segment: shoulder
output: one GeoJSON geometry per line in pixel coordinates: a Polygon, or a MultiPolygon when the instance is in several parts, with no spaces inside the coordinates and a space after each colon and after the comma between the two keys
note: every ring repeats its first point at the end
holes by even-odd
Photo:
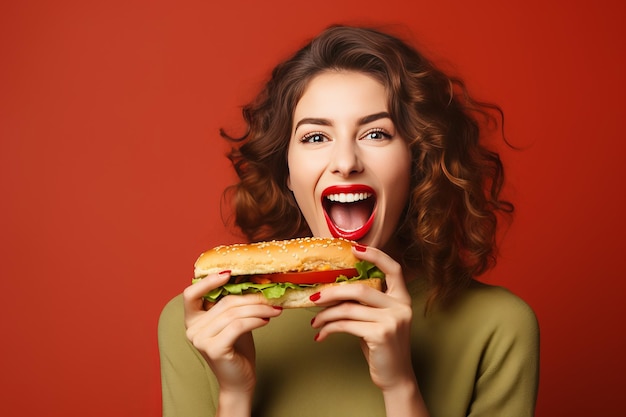
{"type": "Polygon", "coordinates": [[[491,346],[499,346],[508,350],[507,346],[514,346],[532,351],[538,350],[539,338],[539,324],[535,313],[528,303],[506,288],[474,281],[470,286],[459,298],[452,308],[451,314],[461,321],[466,329],[478,335],[482,335],[482,339],[491,346]]]}
{"type": "Polygon", "coordinates": [[[160,314],[158,322],[158,332],[160,337],[166,334],[170,335],[175,334],[184,334],[184,314],[182,294],[179,294],[166,303],[160,314]]]}
{"type": "Polygon", "coordinates": [[[185,336],[184,312],[182,294],[179,294],[167,302],[161,312],[158,324],[158,343],[160,360],[161,382],[163,416],[213,416],[215,413],[219,390],[217,381],[203,357],[193,346],[185,336]]]}
{"type": "Polygon", "coordinates": [[[534,414],[539,378],[539,328],[536,316],[531,307],[522,298],[505,288],[474,281],[458,304],[471,320],[467,324],[472,333],[467,334],[469,349],[475,353],[474,397],[470,406],[473,415],[503,415],[530,416],[534,414]]]}
{"type": "Polygon", "coordinates": [[[454,337],[477,341],[481,340],[485,343],[492,343],[498,340],[507,343],[512,343],[521,339],[525,340],[528,344],[538,344],[539,327],[536,315],[531,307],[523,299],[504,287],[473,281],[469,287],[464,291],[446,307],[436,307],[429,320],[433,327],[453,333],[454,337]]]}
{"type": "Polygon", "coordinates": [[[159,319],[159,321],[164,321],[177,320],[183,317],[183,303],[182,294],[178,294],[173,298],[166,303],[161,312],[159,319]]]}
{"type": "Polygon", "coordinates": [[[506,307],[515,311],[525,312],[524,314],[534,314],[532,309],[523,299],[506,288],[501,286],[492,285],[477,281],[472,282],[461,298],[465,298],[468,302],[475,303],[480,303],[487,310],[492,310],[499,307],[506,307]]]}
{"type": "Polygon", "coordinates": [[[537,318],[532,308],[520,297],[504,287],[491,285],[483,283],[477,281],[473,281],[469,288],[461,297],[460,304],[466,308],[471,310],[476,316],[488,322],[513,324],[534,328],[538,328],[537,318]]]}
{"type": "Polygon", "coordinates": [[[433,408],[437,408],[440,415],[449,415],[449,393],[453,392],[457,398],[468,398],[468,403],[463,405],[463,410],[471,410],[471,415],[532,415],[537,389],[539,365],[539,329],[534,311],[524,300],[506,288],[477,282],[473,283],[446,307],[437,306],[423,316],[416,317],[413,322],[412,342],[418,359],[414,362],[423,368],[419,376],[433,408]]]}
{"type": "Polygon", "coordinates": [[[161,361],[162,374],[168,381],[168,390],[172,391],[174,385],[183,387],[191,383],[193,385],[201,385],[207,377],[208,371],[208,366],[202,356],[187,338],[184,317],[182,294],[168,301],[160,314],[158,325],[158,344],[161,361]],[[173,385],[171,381],[177,381],[173,385]]]}

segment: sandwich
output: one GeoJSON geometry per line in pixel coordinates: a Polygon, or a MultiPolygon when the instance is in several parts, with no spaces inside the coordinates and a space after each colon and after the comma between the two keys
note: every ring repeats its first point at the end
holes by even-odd
{"type": "Polygon", "coordinates": [[[309,237],[286,240],[217,246],[201,254],[194,265],[194,283],[210,274],[228,270],[231,276],[228,283],[211,291],[204,296],[206,305],[210,306],[226,295],[238,295],[252,293],[262,293],[272,305],[288,308],[311,307],[315,305],[308,297],[331,285],[365,284],[382,292],[384,285],[384,273],[370,262],[360,260],[353,255],[351,248],[354,242],[340,238],[327,238],[309,237]]]}

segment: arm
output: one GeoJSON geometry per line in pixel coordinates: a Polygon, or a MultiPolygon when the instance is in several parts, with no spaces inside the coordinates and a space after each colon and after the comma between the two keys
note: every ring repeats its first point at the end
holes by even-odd
{"type": "Polygon", "coordinates": [[[383,398],[385,403],[386,415],[387,417],[396,416],[413,416],[428,417],[429,414],[418,387],[417,381],[407,382],[405,387],[397,387],[396,389],[383,392],[383,398]]]}
{"type": "Polygon", "coordinates": [[[196,416],[249,416],[256,382],[255,368],[255,351],[251,331],[267,324],[270,318],[279,315],[281,311],[266,304],[263,299],[254,295],[226,297],[207,311],[204,308],[203,296],[213,288],[224,284],[230,277],[228,273],[211,275],[185,289],[182,297],[183,313],[179,324],[183,324],[182,336],[179,331],[172,335],[166,334],[172,319],[163,312],[160,324],[159,338],[162,360],[164,414],[181,415],[196,416]],[[185,403],[189,400],[193,401],[193,408],[185,403]],[[184,413],[180,410],[193,410],[184,413]],[[199,383],[200,387],[193,385],[199,383]]]}
{"type": "Polygon", "coordinates": [[[203,295],[229,281],[230,271],[225,271],[219,274],[210,275],[198,282],[187,287],[183,293],[185,325],[187,329],[186,335],[193,345],[202,355],[215,375],[219,384],[219,401],[216,416],[245,417],[250,415],[256,379],[255,366],[255,351],[252,334],[252,330],[265,326],[271,318],[279,315],[281,310],[268,305],[262,295],[254,294],[239,296],[227,296],[205,311],[203,295]]]}
{"type": "Polygon", "coordinates": [[[533,417],[537,395],[539,372],[539,327],[534,313],[530,307],[520,299],[516,297],[507,297],[507,304],[500,309],[498,324],[494,329],[489,343],[486,347],[480,364],[476,381],[474,399],[469,410],[469,416],[474,417],[493,415],[502,415],[520,417],[533,417]]]}
{"type": "Polygon", "coordinates": [[[391,258],[377,249],[360,247],[355,253],[359,258],[375,263],[386,275],[387,289],[385,293],[361,285],[339,286],[326,289],[312,298],[319,306],[327,306],[312,320],[312,326],[320,330],[315,340],[321,342],[330,334],[339,332],[352,334],[360,338],[362,349],[369,366],[371,380],[382,391],[387,417],[400,416],[426,417],[429,415],[421,395],[411,363],[410,332],[412,316],[411,299],[407,291],[400,265],[391,258]]]}

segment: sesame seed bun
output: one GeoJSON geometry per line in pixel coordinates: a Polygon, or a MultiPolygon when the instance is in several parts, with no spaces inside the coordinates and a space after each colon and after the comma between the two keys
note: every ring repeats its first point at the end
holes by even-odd
{"type": "Polygon", "coordinates": [[[351,250],[352,242],[341,238],[327,238],[309,237],[287,240],[218,246],[201,254],[195,264],[195,278],[201,277],[227,270],[231,270],[231,276],[275,273],[280,272],[299,272],[353,268],[358,259],[353,255],[351,250]]]}

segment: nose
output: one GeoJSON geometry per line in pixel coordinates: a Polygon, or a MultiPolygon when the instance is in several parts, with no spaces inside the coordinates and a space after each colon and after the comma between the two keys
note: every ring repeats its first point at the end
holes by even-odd
{"type": "Polygon", "coordinates": [[[330,171],[334,174],[346,178],[354,174],[362,172],[363,166],[359,153],[358,146],[354,140],[336,140],[335,145],[332,150],[331,161],[329,167],[330,171]]]}

